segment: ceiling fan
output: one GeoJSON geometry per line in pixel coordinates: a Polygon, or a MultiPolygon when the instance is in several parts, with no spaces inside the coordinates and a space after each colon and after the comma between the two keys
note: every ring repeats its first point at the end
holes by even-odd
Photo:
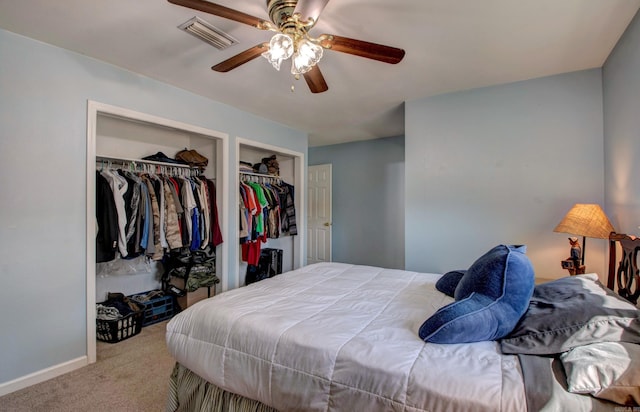
{"type": "Polygon", "coordinates": [[[403,59],[406,51],[397,48],[330,34],[324,34],[313,38],[309,34],[329,0],[266,0],[270,22],[230,8],[203,0],[167,0],[171,3],[208,13],[255,27],[261,30],[272,31],[276,33],[269,42],[261,43],[238,54],[212,67],[214,71],[227,72],[260,56],[265,57],[279,71],[282,61],[292,58],[291,72],[297,80],[302,74],[311,92],[320,93],[328,90],[328,86],[317,64],[323,54],[324,49],[346,53],[396,65],[403,59]]]}

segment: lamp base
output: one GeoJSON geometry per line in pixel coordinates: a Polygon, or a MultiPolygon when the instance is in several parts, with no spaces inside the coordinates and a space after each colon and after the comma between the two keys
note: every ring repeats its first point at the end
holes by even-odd
{"type": "Polygon", "coordinates": [[[571,276],[579,275],[581,274],[585,274],[585,271],[586,269],[584,265],[580,265],[580,266],[572,268],[567,268],[571,276]]]}
{"type": "Polygon", "coordinates": [[[573,276],[579,274],[585,274],[585,266],[580,264],[580,261],[577,259],[569,258],[562,261],[561,262],[561,267],[564,269],[568,270],[571,276],[573,276]]]}

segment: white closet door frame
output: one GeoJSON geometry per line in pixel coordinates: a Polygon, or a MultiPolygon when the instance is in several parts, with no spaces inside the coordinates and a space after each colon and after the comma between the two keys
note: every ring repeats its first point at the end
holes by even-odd
{"type": "MultiPolygon", "coordinates": [[[[295,151],[272,145],[251,140],[244,138],[236,137],[236,168],[234,189],[236,187],[235,196],[239,196],[237,189],[240,183],[240,175],[237,168],[241,146],[247,146],[253,149],[258,149],[267,151],[274,154],[279,154],[289,156],[294,159],[294,180],[295,192],[296,218],[298,235],[295,236],[293,248],[294,258],[294,270],[304,266],[306,261],[305,236],[302,234],[306,233],[306,205],[305,201],[306,189],[306,180],[305,171],[306,161],[304,153],[295,151]]],[[[241,283],[240,280],[239,265],[236,264],[234,287],[239,287],[241,283]]],[[[237,227],[234,232],[237,251],[237,261],[241,255],[237,227]]],[[[234,222],[239,222],[239,208],[234,206],[234,222]]]]}
{"type": "MultiPolygon", "coordinates": [[[[88,100],[87,109],[87,146],[86,211],[86,284],[87,306],[86,310],[87,350],[88,363],[96,363],[96,297],[96,262],[95,249],[96,245],[95,212],[95,198],[96,194],[95,173],[97,129],[98,116],[103,115],[118,117],[122,119],[146,123],[151,125],[162,126],[186,132],[193,133],[216,140],[216,188],[219,195],[219,202],[221,213],[220,225],[223,234],[228,233],[228,212],[229,175],[228,171],[229,149],[229,136],[225,133],[188,124],[119,107],[88,100]]],[[[221,276],[221,287],[223,291],[229,288],[227,275],[229,242],[221,243],[221,261],[216,262],[217,271],[221,276]]]]}

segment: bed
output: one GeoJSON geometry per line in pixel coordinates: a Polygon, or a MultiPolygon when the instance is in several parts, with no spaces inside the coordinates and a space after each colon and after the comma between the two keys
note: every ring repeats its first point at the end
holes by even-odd
{"type": "MultiPolygon", "coordinates": [[[[573,276],[533,287],[514,303],[507,298],[519,295],[507,285],[532,282],[533,271],[522,258],[523,270],[511,260],[515,250],[501,244],[478,259],[470,268],[441,275],[337,263],[319,263],[294,270],[199,302],[173,318],[167,326],[167,345],[176,362],[171,378],[167,410],[174,411],[470,411],[609,410],[625,405],[637,405],[640,395],[637,382],[640,366],[640,313],[636,306],[617,296],[598,282],[595,274],[573,276]],[[498,248],[503,264],[497,279],[469,283],[464,275],[475,272],[476,264],[498,248]],[[506,334],[497,327],[488,332],[478,324],[506,322],[501,315],[515,306],[523,307],[506,334]],[[600,387],[583,385],[594,374],[586,372],[601,356],[608,361],[599,361],[600,387]],[[506,304],[506,308],[486,322],[486,311],[506,304]],[[433,343],[441,339],[465,340],[475,332],[474,342],[433,343]],[[480,291],[493,281],[497,295],[480,291]],[[472,300],[472,309],[459,317],[460,308],[472,300]],[[456,296],[455,289],[473,289],[466,297],[456,296]],[[614,358],[622,365],[607,371],[614,358]],[[579,312],[577,321],[569,312],[579,312]],[[555,321],[547,322],[551,311],[555,321]],[[480,312],[485,318],[473,318],[480,312]]],[[[627,298],[637,297],[638,272],[636,262],[640,241],[631,240],[632,253],[622,253],[634,262],[627,270],[609,272],[629,289],[627,298]]],[[[613,248],[622,241],[614,239],[613,248]]]]}

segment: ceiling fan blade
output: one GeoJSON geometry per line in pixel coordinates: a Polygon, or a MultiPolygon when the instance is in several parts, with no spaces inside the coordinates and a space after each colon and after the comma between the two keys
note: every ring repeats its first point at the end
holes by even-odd
{"type": "Polygon", "coordinates": [[[304,77],[307,84],[309,88],[312,93],[319,93],[324,92],[328,90],[328,86],[318,66],[316,64],[308,73],[304,73],[304,77]]]}
{"type": "Polygon", "coordinates": [[[264,20],[244,13],[221,5],[202,0],[167,0],[171,3],[208,13],[231,20],[232,20],[261,29],[265,29],[270,23],[264,20]]]}
{"type": "Polygon", "coordinates": [[[405,54],[405,50],[397,48],[344,37],[324,34],[319,37],[322,47],[331,50],[359,56],[392,64],[397,64],[402,60],[405,54]]]}
{"type": "Polygon", "coordinates": [[[300,13],[302,19],[312,18],[316,21],[325,7],[329,0],[299,0],[295,8],[294,13],[300,13]]]}
{"type": "Polygon", "coordinates": [[[212,67],[212,70],[219,72],[227,72],[240,66],[258,57],[269,48],[269,43],[262,43],[244,51],[212,67]]]}

